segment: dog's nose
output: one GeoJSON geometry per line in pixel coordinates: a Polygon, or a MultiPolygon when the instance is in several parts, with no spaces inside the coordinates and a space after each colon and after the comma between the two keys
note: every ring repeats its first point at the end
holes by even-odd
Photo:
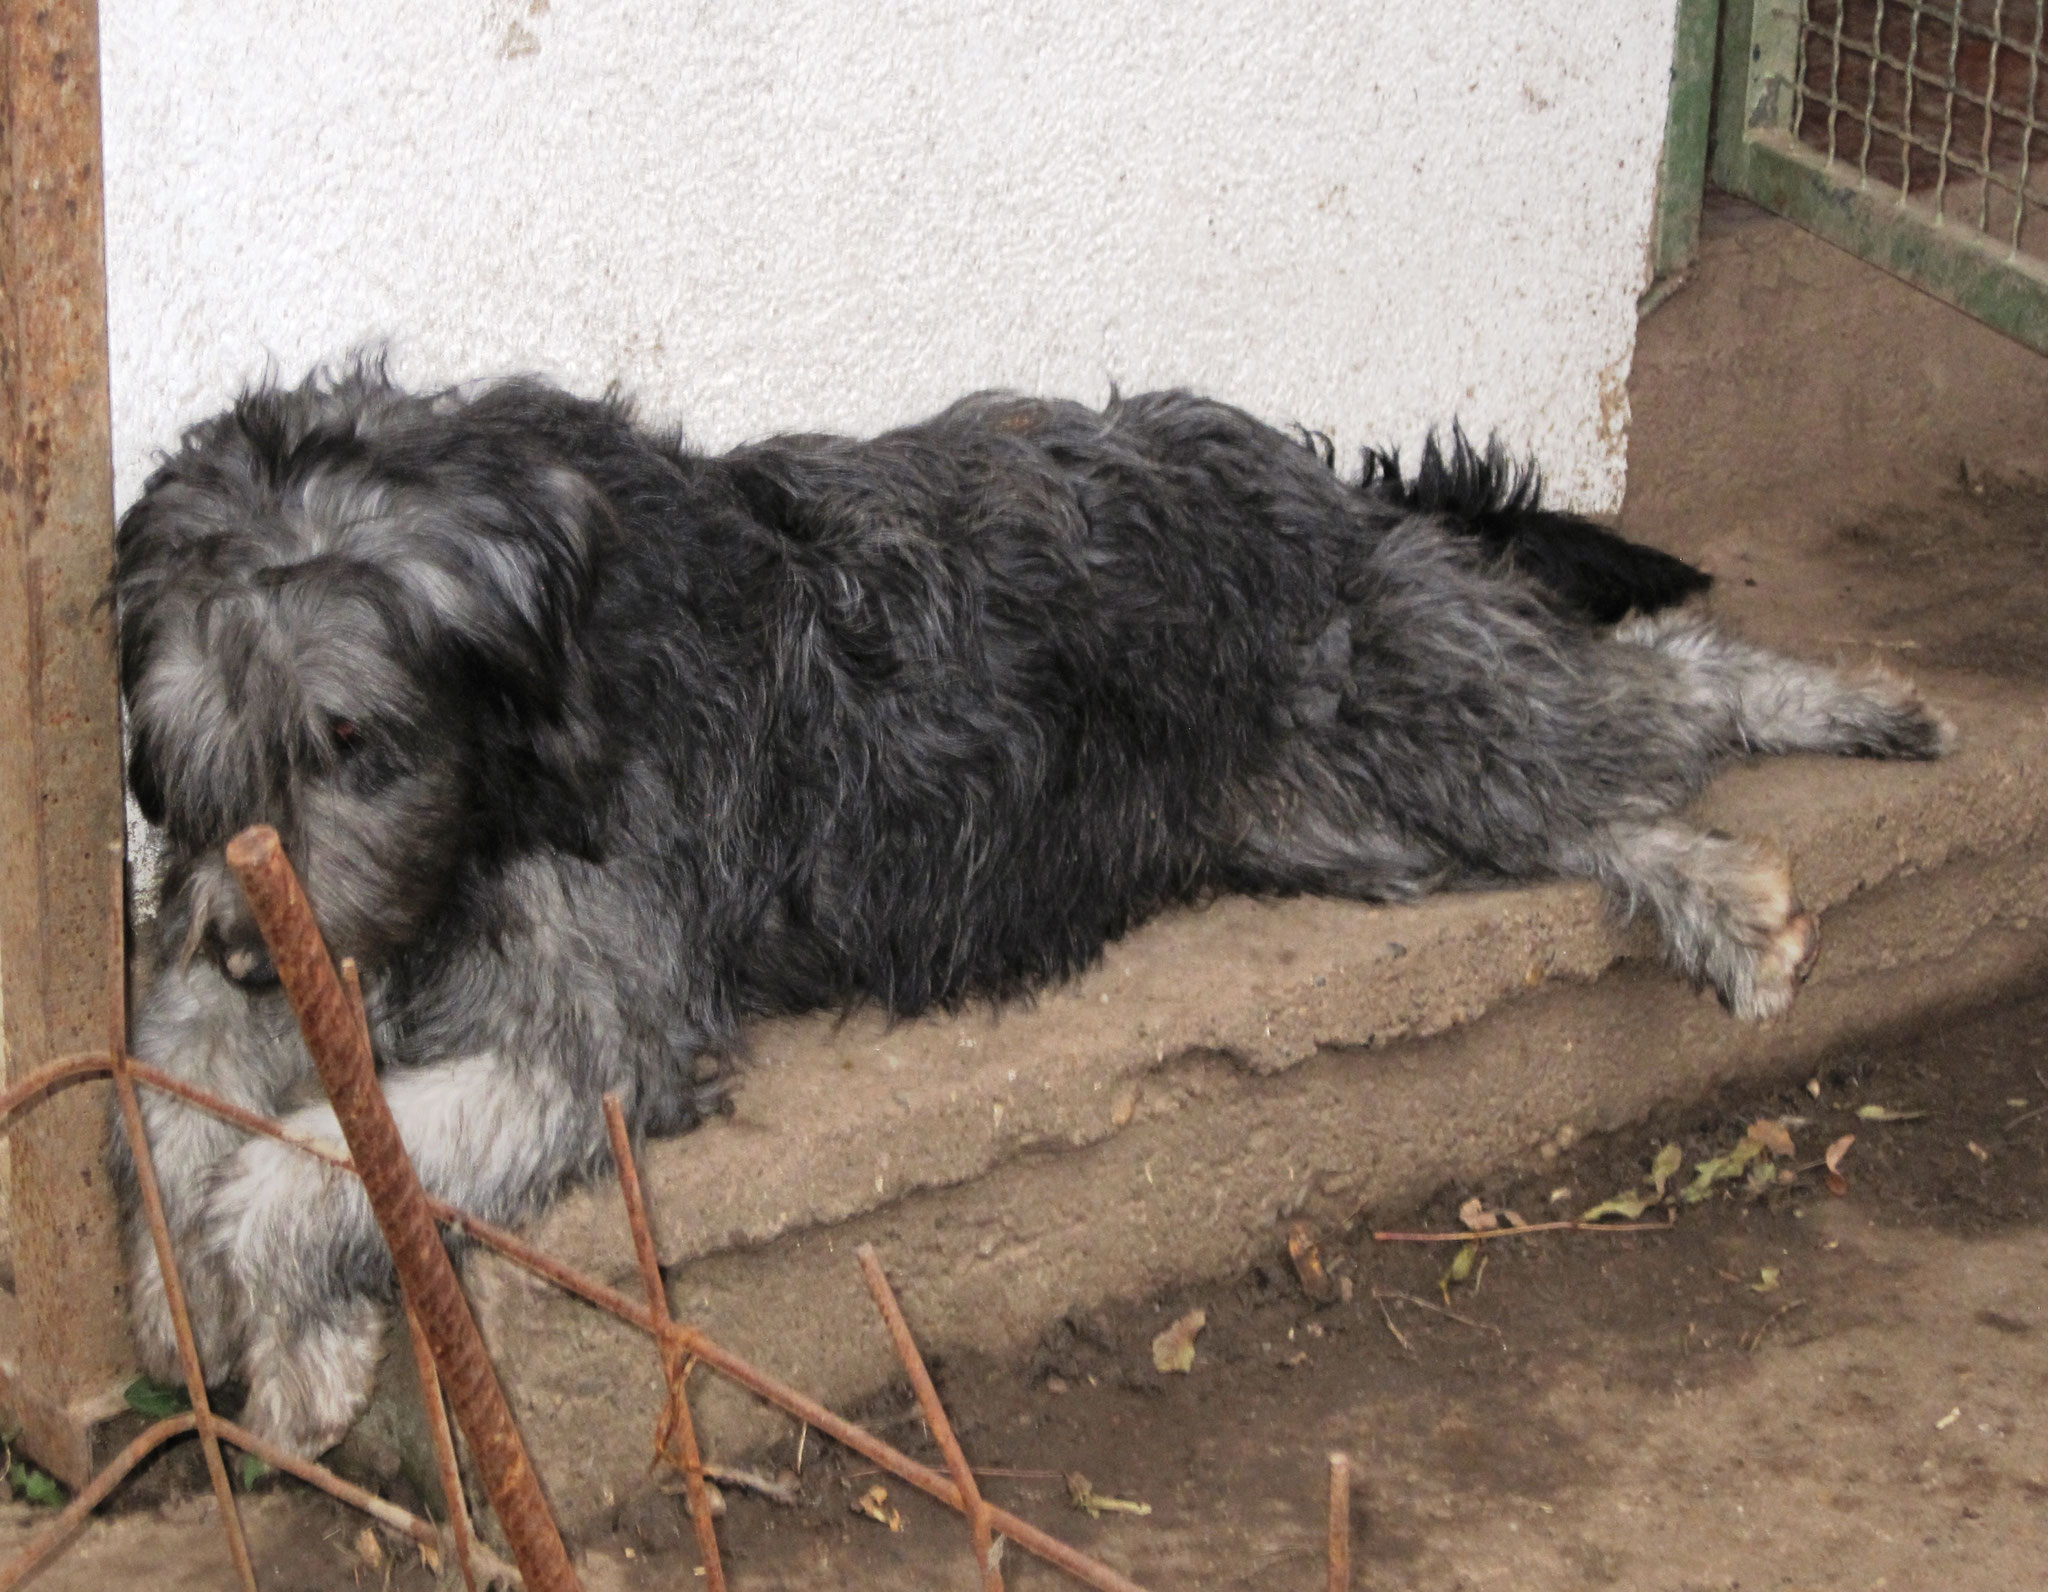
{"type": "Polygon", "coordinates": [[[267,987],[278,982],[277,970],[261,938],[225,938],[217,930],[209,936],[214,957],[224,976],[240,987],[254,989],[267,987]]]}
{"type": "Polygon", "coordinates": [[[277,976],[274,965],[265,951],[241,948],[227,952],[222,961],[223,968],[229,978],[238,984],[249,985],[266,985],[276,982],[277,976]]]}

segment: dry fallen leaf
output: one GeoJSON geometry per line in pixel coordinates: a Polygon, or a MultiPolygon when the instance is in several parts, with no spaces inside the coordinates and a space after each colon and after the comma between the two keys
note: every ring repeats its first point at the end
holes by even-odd
{"type": "Polygon", "coordinates": [[[1858,1108],[1856,1114],[1859,1119],[1867,1121],[1890,1123],[1911,1121],[1925,1118],[1928,1114],[1925,1110],[1897,1111],[1881,1105],[1868,1104],[1858,1108]]]}
{"type": "Polygon", "coordinates": [[[1195,1357],[1195,1338],[1206,1325],[1206,1312],[1199,1307],[1185,1314],[1153,1339],[1152,1352],[1154,1367],[1161,1373],[1190,1373],[1195,1357]]]}
{"type": "Polygon", "coordinates": [[[1655,1197],[1628,1193],[1612,1198],[1590,1208],[1581,1215],[1580,1221],[1588,1223],[1597,1222],[1607,1216],[1618,1216],[1631,1221],[1640,1217],[1648,1207],[1656,1202],[1655,1197]]]}
{"type": "Polygon", "coordinates": [[[1855,1141],[1855,1135],[1843,1135],[1831,1143],[1825,1153],[1826,1185],[1832,1195],[1845,1196],[1848,1188],[1846,1180],[1840,1169],[1843,1160],[1855,1141]]]}
{"type": "Polygon", "coordinates": [[[1682,1203],[1689,1205],[1698,1203],[1710,1194],[1715,1183],[1742,1176],[1749,1164],[1763,1151],[1759,1141],[1746,1135],[1728,1155],[1696,1163],[1693,1180],[1679,1193],[1682,1203]]]}
{"type": "Polygon", "coordinates": [[[1150,1504],[1106,1496],[1096,1493],[1087,1477],[1078,1471],[1065,1473],[1065,1480],[1071,1501],[1075,1507],[1097,1518],[1106,1513],[1122,1513],[1145,1517],[1152,1512],[1150,1504]]]}
{"type": "Polygon", "coordinates": [[[1475,1195],[1461,1205],[1458,1213],[1460,1220],[1468,1230],[1486,1231],[1498,1228],[1500,1220],[1497,1214],[1487,1211],[1481,1198],[1475,1195]]]}
{"type": "Polygon", "coordinates": [[[1765,1118],[1752,1122],[1745,1136],[1759,1145],[1773,1156],[1788,1158],[1794,1154],[1794,1146],[1788,1127],[1781,1120],[1765,1118]]]}
{"type": "Polygon", "coordinates": [[[1439,1278],[1438,1287],[1448,1306],[1452,1288],[1470,1282],[1476,1290],[1485,1265],[1481,1244],[1474,1242],[1467,1242],[1459,1247],[1446,1270],[1439,1278]]]}
{"type": "Polygon", "coordinates": [[[1760,1270],[1759,1281],[1749,1285],[1750,1290],[1759,1293],[1768,1293],[1776,1291],[1780,1285],[1781,1271],[1776,1267],[1765,1267],[1760,1270]]]}
{"type": "Polygon", "coordinates": [[[1682,1167],[1683,1153],[1677,1144],[1666,1144],[1658,1153],[1652,1163],[1650,1180],[1658,1196],[1662,1196],[1669,1181],[1682,1167]]]}
{"type": "Polygon", "coordinates": [[[892,1532],[899,1532],[904,1528],[899,1511],[888,1505],[888,1492],[884,1486],[876,1485],[869,1488],[852,1507],[854,1511],[885,1526],[892,1532]]]}
{"type": "Polygon", "coordinates": [[[383,1567],[387,1556],[373,1526],[364,1526],[352,1543],[356,1554],[373,1572],[383,1567]]]}
{"type": "Polygon", "coordinates": [[[1304,1293],[1313,1301],[1320,1304],[1330,1303],[1338,1298],[1339,1288],[1325,1268],[1311,1226],[1306,1221],[1297,1221],[1290,1226],[1287,1244],[1289,1258],[1304,1293]]]}
{"type": "MultiPolygon", "coordinates": [[[[757,1470],[708,1462],[703,1469],[708,1482],[753,1493],[785,1507],[794,1507],[802,1502],[801,1482],[793,1470],[783,1469],[771,1477],[757,1470]]],[[[687,1490],[687,1478],[678,1471],[658,1482],[664,1492],[679,1493],[687,1490]]]]}

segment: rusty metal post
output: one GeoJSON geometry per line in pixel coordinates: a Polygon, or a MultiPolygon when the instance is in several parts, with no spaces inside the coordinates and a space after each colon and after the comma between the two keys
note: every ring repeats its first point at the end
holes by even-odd
{"type": "Polygon", "coordinates": [[[575,1592],[579,1584],[427,1202],[377,1079],[367,1033],[333,965],[274,829],[257,825],[228,843],[227,858],[251,905],[330,1100],[406,1294],[417,1316],[493,1507],[513,1550],[528,1592],[575,1592]]]}
{"type": "MultiPolygon", "coordinates": [[[[96,6],[88,0],[0,7],[0,600],[0,1009],[4,1015],[5,1078],[19,1079],[62,1054],[97,1048],[103,1035],[108,946],[117,942],[103,875],[107,847],[123,837],[118,710],[109,616],[97,603],[111,567],[112,496],[96,6]]],[[[103,1083],[62,1089],[11,1136],[14,1298],[0,1298],[0,1318],[0,1406],[33,1457],[74,1487],[91,1477],[95,1426],[121,1408],[117,1387],[131,1359],[116,1212],[102,1164],[109,1096],[103,1083]]]]}

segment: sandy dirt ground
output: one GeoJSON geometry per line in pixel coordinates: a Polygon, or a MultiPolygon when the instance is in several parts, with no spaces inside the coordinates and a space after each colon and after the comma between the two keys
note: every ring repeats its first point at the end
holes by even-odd
{"type": "MultiPolygon", "coordinates": [[[[1759,1118],[1787,1124],[1797,1181],[1686,1206],[1668,1231],[1620,1236],[1567,1233],[1496,1243],[1477,1282],[1443,1288],[1451,1248],[1375,1243],[1364,1230],[1324,1239],[1324,1256],[1355,1284],[1350,1302],[1313,1306],[1285,1262],[1179,1293],[1144,1311],[1062,1324],[1029,1367],[954,1366],[944,1381],[978,1463],[1042,1478],[990,1480],[990,1494],[1158,1587],[1319,1587],[1325,1452],[1346,1449],[1357,1463],[1358,1585],[1418,1589],[2001,1587],[2032,1584],[2048,1559],[2048,1203],[2048,997],[2032,996],[1873,1053],[1834,1056],[1808,1082],[1676,1108],[1635,1129],[1509,1170],[1483,1188],[1449,1190],[1400,1225],[1454,1231],[1467,1198],[1538,1221],[1643,1186],[1659,1148],[1678,1145],[1687,1170],[1738,1143],[1759,1118]],[[1187,1376],[1160,1376],[1149,1364],[1151,1335],[1195,1305],[1210,1317],[1187,1376]],[[1151,1515],[1091,1521],[1071,1508],[1060,1473],[1078,1469],[1102,1493],[1150,1504],[1151,1515]],[[1848,1134],[1842,1196],[1825,1189],[1824,1147],[1848,1134]],[[1887,1123],[1858,1115],[1866,1106],[1917,1116],[1887,1123]]],[[[737,1504],[728,1530],[743,1587],[971,1585],[962,1532],[940,1509],[906,1501],[901,1534],[849,1512],[871,1478],[852,1465],[815,1480],[810,1514],[737,1504]]],[[[614,1569],[681,1526],[643,1501],[626,1509],[614,1569]]],[[[1035,1569],[1012,1577],[1017,1587],[1060,1584],[1035,1569]]],[[[668,1585],[646,1570],[619,1585],[668,1585]]]]}
{"type": "MultiPolygon", "coordinates": [[[[1974,1014],[1829,1057],[1800,1076],[1669,1107],[1648,1123],[1597,1139],[1560,1134],[1483,1185],[1444,1189],[1416,1210],[1366,1211],[1315,1236],[1350,1297],[1322,1305],[1306,1298],[1276,1232],[1270,1262],[1124,1311],[1056,1323],[1027,1364],[962,1361],[937,1368],[943,1392],[991,1496],[1156,1588],[1320,1588],[1326,1453],[1354,1457],[1357,1586],[1393,1589],[2001,1589],[2039,1584],[2048,1542],[2048,979],[1974,1014]],[[1455,1230],[1467,1200],[1542,1222],[1631,1190],[1643,1195],[1659,1150],[1678,1147],[1683,1185],[1761,1120],[1785,1125],[1790,1181],[1721,1183],[1699,1204],[1648,1208],[1665,1231],[1562,1234],[1490,1242],[1475,1277],[1445,1283],[1455,1246],[1375,1243],[1372,1229],[1455,1230]],[[1152,1336],[1197,1306],[1208,1316],[1187,1375],[1154,1370],[1152,1336]],[[1067,1476],[1078,1471],[1102,1494],[1150,1508],[1093,1518],[1073,1508],[1067,1476]],[[1824,1149],[1849,1134],[1842,1194],[1827,1189],[1824,1149]]],[[[2048,365],[1747,207],[1715,199],[1699,278],[1645,324],[1631,391],[1635,419],[1626,528],[1704,561],[1721,579],[1717,606],[1758,638],[1893,664],[1925,678],[2038,679],[2048,649],[2048,365]]],[[[722,1527],[736,1589],[971,1587],[965,1528],[901,1486],[888,1485],[900,1532],[853,1512],[879,1478],[809,1442],[794,1509],[735,1493],[722,1527]]],[[[34,1585],[61,1590],[230,1585],[209,1500],[183,1492],[197,1470],[191,1453],[170,1456],[34,1585]]],[[[245,1502],[266,1588],[427,1588],[436,1582],[414,1554],[318,1496],[266,1481],[245,1502]]],[[[620,1501],[611,1532],[579,1546],[591,1589],[702,1586],[679,1500],[655,1485],[620,1501]]],[[[938,1462],[906,1396],[862,1413],[902,1447],[938,1462]]],[[[18,1500],[0,1507],[0,1561],[48,1516],[18,1500]]],[[[1070,1584],[1012,1553],[1012,1588],[1070,1584]]],[[[794,1445],[764,1464],[795,1468],[794,1445]]]]}
{"type": "MultiPolygon", "coordinates": [[[[1626,1132],[1576,1141],[1568,1131],[1482,1185],[1446,1189],[1417,1211],[1362,1213],[1354,1228],[1319,1234],[1324,1260],[1352,1297],[1320,1306],[1307,1298],[1277,1239],[1271,1263],[1125,1311],[1058,1322],[1029,1362],[941,1364],[937,1379],[990,1496],[1155,1588],[1320,1588],[1326,1452],[1352,1454],[1359,1588],[1466,1589],[2000,1589],[2034,1584],[2048,1556],[2048,990],[1876,1047],[1833,1055],[1804,1078],[1675,1107],[1626,1132]],[[1646,1210],[1669,1229],[1626,1234],[1560,1233],[1492,1242],[1476,1277],[1445,1287],[1454,1246],[1375,1243],[1369,1223],[1455,1232],[1466,1200],[1542,1222],[1647,1185],[1659,1151],[1674,1144],[1684,1159],[1673,1192],[1762,1121],[1783,1123],[1794,1144],[1767,1190],[1731,1179],[1701,1203],[1646,1210]],[[1185,1376],[1154,1369],[1152,1337],[1194,1307],[1208,1315],[1185,1376]],[[1091,1518],[1071,1505],[1070,1472],[1150,1513],[1091,1518]],[[1825,1147],[1851,1134],[1839,1196],[1826,1187],[1825,1147]]],[[[722,1527],[732,1585],[742,1589],[971,1587],[964,1529],[936,1505],[812,1441],[796,1509],[733,1494],[722,1527]],[[903,1523],[894,1533],[854,1509],[880,1480],[903,1523]]],[[[298,1489],[262,1483],[247,1509],[265,1587],[431,1587],[436,1581],[402,1543],[365,1543],[362,1520],[298,1489]]],[[[36,1585],[71,1592],[118,1586],[197,1588],[228,1584],[210,1499],[185,1495],[102,1521],[36,1585]]],[[[679,1499],[655,1485],[621,1502],[612,1534],[581,1546],[591,1591],[700,1585],[679,1499]]],[[[939,1463],[907,1394],[859,1414],[914,1455],[939,1463]]],[[[20,1543],[41,1513],[20,1502],[0,1509],[0,1553],[20,1543]]],[[[1021,1589],[1069,1584],[1013,1554],[1008,1584],[1021,1589]]],[[[766,1469],[794,1468],[794,1447],[766,1457],[766,1469]]]]}

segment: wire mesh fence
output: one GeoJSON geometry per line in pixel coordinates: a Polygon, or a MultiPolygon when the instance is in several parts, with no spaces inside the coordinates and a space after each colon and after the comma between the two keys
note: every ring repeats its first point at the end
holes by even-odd
{"type": "Polygon", "coordinates": [[[1967,227],[2038,259],[2048,254],[2048,124],[2043,121],[2048,72],[2043,66],[2048,4],[2031,0],[1806,0],[1800,17],[1793,131],[1799,141],[1865,181],[1885,186],[1927,208],[1944,223],[1967,227]]]}
{"type": "Polygon", "coordinates": [[[1723,14],[1712,170],[1718,185],[1762,204],[2037,349],[2048,351],[2048,0],[1728,0],[1723,14]]]}

